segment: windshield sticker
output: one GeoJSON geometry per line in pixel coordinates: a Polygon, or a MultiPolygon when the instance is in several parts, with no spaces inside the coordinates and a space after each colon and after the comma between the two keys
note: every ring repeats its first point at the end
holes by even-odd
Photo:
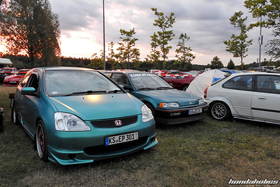
{"type": "Polygon", "coordinates": [[[154,74],[130,74],[128,75],[132,78],[137,77],[142,77],[153,76],[157,76],[154,74]]]}

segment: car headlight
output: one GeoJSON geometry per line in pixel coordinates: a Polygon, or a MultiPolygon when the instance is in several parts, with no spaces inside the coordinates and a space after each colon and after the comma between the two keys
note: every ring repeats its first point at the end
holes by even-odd
{"type": "Polygon", "coordinates": [[[72,114],[59,112],[57,112],[54,114],[55,126],[56,130],[59,131],[89,131],[90,129],[90,128],[86,123],[76,116],[72,114]]]}
{"type": "Polygon", "coordinates": [[[150,109],[144,104],[144,106],[143,104],[141,108],[142,114],[142,120],[143,122],[147,122],[153,119],[154,119],[153,115],[150,109]]]}
{"type": "Polygon", "coordinates": [[[172,103],[161,103],[160,102],[159,107],[166,108],[180,107],[181,106],[177,103],[176,102],[172,103]]]}
{"type": "Polygon", "coordinates": [[[204,99],[200,98],[199,99],[199,104],[204,104],[205,103],[204,99]]]}

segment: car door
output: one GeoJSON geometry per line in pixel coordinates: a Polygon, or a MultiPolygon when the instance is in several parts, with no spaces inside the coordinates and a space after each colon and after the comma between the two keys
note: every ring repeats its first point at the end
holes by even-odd
{"type": "Polygon", "coordinates": [[[251,110],[253,91],[253,80],[254,80],[252,75],[238,75],[229,80],[223,84],[223,89],[221,90],[217,90],[215,94],[223,96],[229,100],[231,105],[238,114],[241,117],[252,118],[252,110],[251,110]]]}
{"type": "Polygon", "coordinates": [[[266,121],[280,123],[280,116],[279,118],[280,110],[280,76],[275,75],[271,75],[267,74],[269,75],[261,75],[257,76],[257,80],[256,91],[253,95],[252,102],[252,113],[254,118],[258,120],[264,120],[266,121]]]}
{"type": "Polygon", "coordinates": [[[22,120],[22,124],[26,130],[27,130],[30,135],[34,136],[34,135],[36,131],[36,121],[37,111],[37,107],[36,103],[38,103],[39,97],[39,77],[38,73],[34,72],[35,73],[31,74],[25,86],[26,87],[34,87],[36,91],[37,92],[33,95],[23,95],[21,96],[19,105],[18,109],[22,120]]]}

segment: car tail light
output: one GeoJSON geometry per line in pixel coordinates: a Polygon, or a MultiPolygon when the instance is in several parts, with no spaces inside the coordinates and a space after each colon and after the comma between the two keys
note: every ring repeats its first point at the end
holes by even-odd
{"type": "Polygon", "coordinates": [[[207,96],[207,91],[209,87],[208,85],[204,91],[204,98],[208,97],[207,96]]]}

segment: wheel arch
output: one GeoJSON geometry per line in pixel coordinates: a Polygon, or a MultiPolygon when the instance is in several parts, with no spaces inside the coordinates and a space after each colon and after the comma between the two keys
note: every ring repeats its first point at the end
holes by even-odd
{"type": "Polygon", "coordinates": [[[210,108],[214,103],[218,102],[222,102],[226,104],[229,108],[232,116],[238,115],[237,114],[237,113],[235,109],[233,107],[231,101],[226,98],[222,97],[215,97],[210,99],[211,101],[209,104],[210,108]]]}

